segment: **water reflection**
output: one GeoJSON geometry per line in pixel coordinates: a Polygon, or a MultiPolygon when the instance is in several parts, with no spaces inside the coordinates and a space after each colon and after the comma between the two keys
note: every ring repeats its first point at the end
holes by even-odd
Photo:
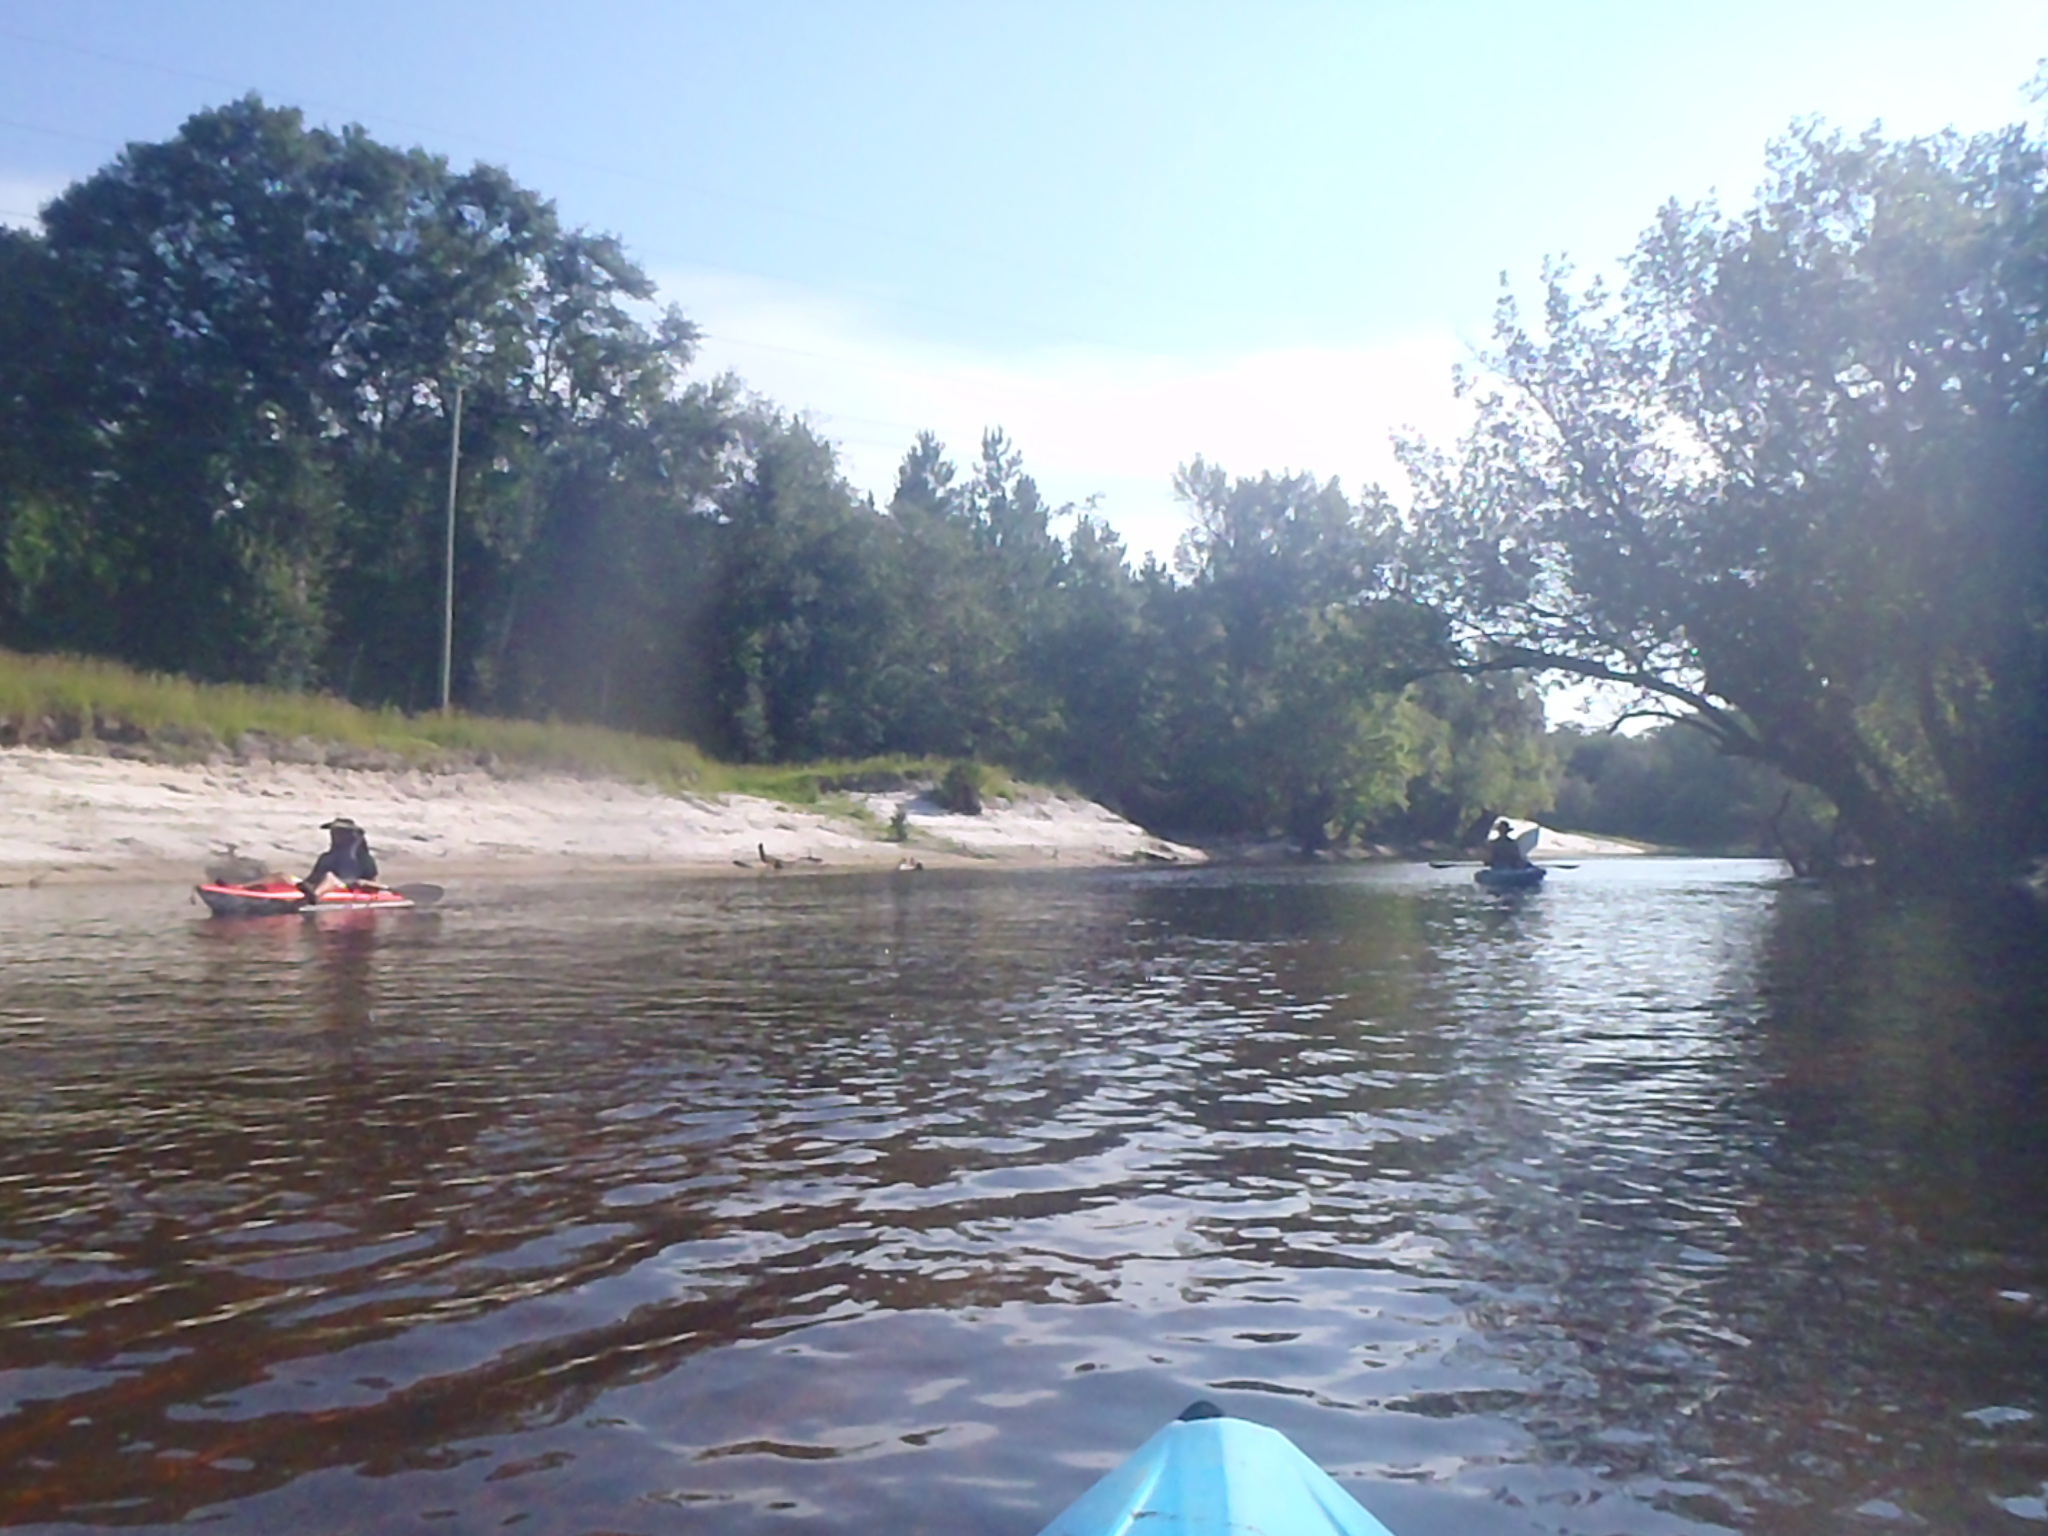
{"type": "Polygon", "coordinates": [[[2048,1333],[2042,967],[2027,933],[1774,888],[1760,865],[1597,865],[1508,901],[1424,869],[1249,875],[868,878],[477,891],[439,917],[216,924],[100,902],[0,907],[14,960],[0,995],[0,1365],[0,1521],[158,1526],[205,1514],[256,1527],[381,1528],[429,1516],[456,1528],[1025,1532],[1195,1394],[1284,1427],[1401,1532],[1809,1530],[1859,1508],[1968,1529],[2023,1514],[2037,1489],[2048,1333]]]}

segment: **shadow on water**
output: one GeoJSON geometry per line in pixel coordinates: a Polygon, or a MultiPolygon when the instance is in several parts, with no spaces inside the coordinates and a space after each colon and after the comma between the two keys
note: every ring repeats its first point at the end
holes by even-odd
{"type": "Polygon", "coordinates": [[[1728,1362],[1727,1383],[1706,1416],[1719,1453],[1767,1489],[1749,1529],[1791,1532],[1812,1529],[1813,1508],[1954,1530],[2023,1530],[2048,1518],[2048,1170],[2048,936],[2035,915],[1981,904],[1804,898],[1784,904],[1759,962],[1767,1029],[1757,1043],[1763,1106],[1777,1129],[1758,1168],[1736,1269],[1715,1295],[1729,1326],[1751,1342],[1728,1362]]]}
{"type": "Polygon", "coordinates": [[[0,1435],[0,1523],[382,1529],[430,1517],[442,1528],[1028,1532],[1195,1394],[1283,1427],[1401,1533],[1810,1530],[1845,1518],[2023,1530],[2042,1496],[2048,1297],[2043,978],[2039,933],[1941,909],[1776,890],[1760,865],[1662,862],[1596,867],[1512,899],[1424,870],[617,884],[481,891],[440,918],[163,923],[92,907],[0,909],[22,955],[0,986],[0,1435]]]}

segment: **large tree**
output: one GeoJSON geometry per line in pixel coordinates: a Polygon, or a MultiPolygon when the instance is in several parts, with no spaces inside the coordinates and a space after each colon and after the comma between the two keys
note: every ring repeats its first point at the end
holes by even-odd
{"type": "Polygon", "coordinates": [[[1068,552],[1051,525],[1073,509],[1048,505],[1024,467],[1021,453],[1000,429],[984,432],[979,459],[964,478],[934,435],[922,433],[902,462],[888,510],[897,598],[896,626],[879,664],[889,670],[900,739],[908,751],[982,756],[1020,767],[1044,767],[1058,731],[1057,680],[1048,675],[1046,649],[1068,552]]]}
{"type": "Polygon", "coordinates": [[[1455,453],[1409,452],[1420,495],[1414,585],[1455,617],[1470,666],[1557,669],[1639,688],[1648,704],[1828,795],[1852,834],[1875,854],[1948,867],[2048,848],[2048,248],[2048,180],[2039,146],[2022,133],[1895,143],[1805,130],[1775,148],[1768,185],[1748,212],[1669,206],[1641,242],[1619,291],[1575,290],[1565,269],[1547,271],[1540,320],[1503,300],[1488,366],[1476,383],[1478,423],[1455,453]]]}
{"type": "Polygon", "coordinates": [[[475,703],[510,702],[524,673],[512,655],[532,556],[592,517],[591,490],[651,475],[687,510],[723,448],[720,428],[672,406],[695,333],[678,315],[640,319],[653,288],[610,239],[560,228],[551,205],[491,166],[456,171],[438,156],[381,145],[357,128],[329,133],[252,97],[192,117],[169,142],[135,145],[45,209],[40,236],[10,235],[0,253],[0,338],[0,410],[20,450],[0,458],[1,636],[16,644],[103,651],[143,665],[213,677],[339,687],[360,697],[431,704],[439,660],[442,500],[455,388],[465,388],[457,691],[475,703]]]}
{"type": "Polygon", "coordinates": [[[1388,584],[1398,518],[1377,488],[1353,502],[1336,482],[1301,474],[1238,479],[1199,459],[1181,470],[1176,486],[1194,521],[1176,556],[1180,585],[1155,578],[1147,589],[1158,756],[1147,796],[1165,821],[1232,831],[1284,830],[1310,851],[1403,809],[1408,781],[1416,769],[1398,705],[1403,680],[1437,648],[1434,616],[1395,595],[1388,584]]]}

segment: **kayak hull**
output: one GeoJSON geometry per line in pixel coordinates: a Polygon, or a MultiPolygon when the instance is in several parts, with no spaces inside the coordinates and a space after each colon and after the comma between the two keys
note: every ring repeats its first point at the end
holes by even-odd
{"type": "Polygon", "coordinates": [[[1483,868],[1475,872],[1474,879],[1483,886],[1496,889],[1525,889],[1540,886],[1548,872],[1544,867],[1532,865],[1520,868],[1483,868]]]}
{"type": "Polygon", "coordinates": [[[246,917],[291,915],[317,916],[325,913],[403,910],[414,908],[414,900],[382,887],[345,888],[329,891],[310,901],[296,885],[281,880],[250,884],[210,883],[196,887],[197,893],[215,917],[246,917]]]}
{"type": "Polygon", "coordinates": [[[1170,1422],[1045,1527],[1039,1536],[1120,1536],[1141,1531],[1146,1536],[1391,1536],[1390,1531],[1279,1431],[1244,1420],[1216,1416],[1170,1422]]]}

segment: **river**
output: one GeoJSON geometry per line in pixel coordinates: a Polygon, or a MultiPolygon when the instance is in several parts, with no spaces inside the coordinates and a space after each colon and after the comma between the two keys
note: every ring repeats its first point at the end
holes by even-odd
{"type": "Polygon", "coordinates": [[[1558,871],[1543,891],[1499,896],[1427,867],[584,881],[545,891],[476,881],[427,914],[366,919],[215,921],[155,890],[0,890],[0,1524],[51,1530],[594,1532],[1027,1535],[1196,1396],[1283,1429],[1401,1536],[2048,1530],[2048,954],[2037,918],[1790,887],[1759,862],[1629,859],[1558,871]]]}

